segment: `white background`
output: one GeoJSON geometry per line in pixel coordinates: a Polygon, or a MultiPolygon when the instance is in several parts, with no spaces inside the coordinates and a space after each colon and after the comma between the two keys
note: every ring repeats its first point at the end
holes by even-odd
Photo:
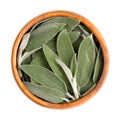
{"type": "Polygon", "coordinates": [[[119,0],[61,0],[1,0],[0,3],[0,120],[21,120],[30,119],[38,120],[42,119],[57,120],[55,119],[64,120],[74,120],[78,119],[82,120],[86,120],[90,119],[95,120],[109,119],[111,120],[115,119],[116,120],[120,120],[120,74],[120,36],[120,5],[119,0]],[[105,83],[102,88],[95,97],[94,97],[89,101],[83,105],[70,109],[63,110],[59,110],[49,109],[36,104],[26,97],[21,91],[18,87],[13,77],[11,69],[11,52],[14,41],[16,36],[22,27],[30,20],[36,16],[40,14],[52,10],[67,10],[75,12],[80,14],[84,16],[94,23],[99,30],[103,35],[108,47],[110,56],[110,66],[108,75],[105,83]]]}

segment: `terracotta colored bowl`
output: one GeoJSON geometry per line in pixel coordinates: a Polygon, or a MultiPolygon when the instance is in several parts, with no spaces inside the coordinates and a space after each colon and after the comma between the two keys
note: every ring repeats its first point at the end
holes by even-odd
{"type": "Polygon", "coordinates": [[[26,24],[19,33],[18,36],[17,36],[13,46],[12,53],[11,61],[13,74],[18,85],[25,95],[29,97],[30,99],[39,104],[46,107],[62,109],[67,108],[74,107],[80,105],[84,103],[94,96],[99,90],[102,86],[104,82],[108,71],[109,63],[109,56],[107,48],[104,40],[102,36],[95,26],[87,19],[84,17],[78,14],[72,12],[66,11],[51,11],[53,12],[48,12],[40,15],[36,17],[26,24]],[[17,69],[17,54],[19,45],[23,36],[32,26],[38,22],[51,17],[55,17],[57,16],[66,16],[80,20],[82,24],[83,23],[86,26],[93,32],[100,44],[103,52],[104,61],[104,65],[102,74],[98,83],[94,89],[86,95],[83,97],[73,102],[61,104],[55,104],[48,102],[45,101],[35,96],[30,92],[29,91],[24,85],[19,76],[17,69]]]}

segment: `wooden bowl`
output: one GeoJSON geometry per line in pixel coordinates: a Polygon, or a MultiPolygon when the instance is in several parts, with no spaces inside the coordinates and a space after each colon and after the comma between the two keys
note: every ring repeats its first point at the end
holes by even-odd
{"type": "Polygon", "coordinates": [[[43,106],[51,108],[56,108],[61,109],[73,107],[80,105],[84,103],[94,96],[100,89],[102,86],[104,82],[108,71],[109,63],[109,57],[108,50],[106,46],[105,42],[102,36],[98,30],[89,20],[82,16],[78,14],[72,12],[66,11],[52,11],[40,15],[34,18],[25,25],[19,33],[16,38],[13,46],[11,60],[13,74],[16,81],[18,85],[24,94],[32,100],[37,103],[43,106]],[[18,73],[17,66],[17,57],[19,45],[23,36],[32,26],[38,22],[48,18],[55,17],[57,16],[66,16],[80,20],[81,22],[82,23],[90,29],[94,34],[99,42],[103,52],[104,64],[103,71],[99,81],[95,88],[86,95],[83,97],[73,102],[60,104],[54,104],[49,102],[43,101],[45,100],[40,99],[32,94],[25,86],[22,81],[18,73]]]}

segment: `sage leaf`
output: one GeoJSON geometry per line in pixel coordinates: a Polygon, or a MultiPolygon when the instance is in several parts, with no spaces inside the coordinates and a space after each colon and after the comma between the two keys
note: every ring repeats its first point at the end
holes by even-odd
{"type": "Polygon", "coordinates": [[[38,22],[31,28],[30,33],[40,26],[41,24],[53,18],[47,18],[49,19],[45,19],[43,20],[38,22]]]}
{"type": "Polygon", "coordinates": [[[27,51],[32,51],[30,50],[36,49],[41,47],[54,37],[55,37],[58,32],[59,32],[64,28],[65,24],[63,23],[52,23],[54,24],[49,24],[40,26],[35,30],[31,33],[31,36],[29,40],[28,44],[26,48],[27,51]]]}
{"type": "Polygon", "coordinates": [[[92,80],[88,80],[90,81],[84,86],[80,88],[80,94],[82,95],[89,91],[92,86],[94,86],[94,84],[92,80]]]}
{"type": "MultiPolygon", "coordinates": [[[[26,33],[23,37],[21,41],[21,43],[19,47],[18,54],[18,61],[22,59],[22,54],[28,43],[30,37],[30,33],[26,33]]],[[[18,63],[18,67],[19,67],[22,61],[21,61],[19,62],[18,63]]]]}
{"type": "Polygon", "coordinates": [[[81,25],[79,25],[80,30],[86,37],[90,35],[90,33],[86,30],[87,28],[81,25]]]}
{"type": "Polygon", "coordinates": [[[89,81],[93,71],[94,66],[95,54],[95,50],[92,38],[90,37],[92,36],[88,36],[86,39],[81,42],[78,52],[78,70],[77,75],[76,77],[78,86],[81,87],[85,86],[89,81]]]}
{"type": "Polygon", "coordinates": [[[78,39],[72,44],[75,52],[78,53],[78,50],[80,45],[82,41],[83,39],[84,41],[84,36],[82,35],[80,35],[78,39]]]}
{"type": "Polygon", "coordinates": [[[38,83],[48,87],[54,88],[59,90],[63,92],[63,93],[67,93],[67,89],[65,83],[58,77],[52,72],[45,68],[40,66],[34,65],[22,65],[21,68],[23,71],[35,81],[38,83]]]}
{"type": "Polygon", "coordinates": [[[55,37],[54,39],[49,41],[46,45],[53,51],[56,53],[57,53],[56,41],[55,37]]]}
{"type": "Polygon", "coordinates": [[[96,85],[95,83],[92,87],[91,85],[91,88],[83,94],[81,95],[84,96],[90,92],[96,85]]]}
{"type": "Polygon", "coordinates": [[[74,54],[71,61],[70,69],[72,73],[73,76],[76,77],[78,66],[76,58],[76,54],[74,54]]]}
{"type": "Polygon", "coordinates": [[[67,78],[67,77],[61,67],[57,64],[55,60],[60,58],[47,46],[45,44],[43,47],[43,51],[47,60],[49,64],[49,65],[55,74],[61,78],[65,83],[69,91],[72,92],[72,89],[70,84],[67,78]]]}
{"type": "Polygon", "coordinates": [[[32,79],[31,80],[30,79],[31,83],[38,84],[37,82],[32,79]]]}
{"type": "Polygon", "coordinates": [[[60,91],[56,89],[44,86],[38,85],[39,84],[35,84],[28,82],[24,82],[25,85],[29,91],[38,97],[43,99],[49,102],[55,103],[59,103],[63,102],[63,100],[65,97],[64,93],[63,93],[60,91]]]}
{"type": "Polygon", "coordinates": [[[95,65],[93,76],[93,81],[94,83],[98,83],[99,80],[103,69],[103,60],[102,51],[99,47],[99,49],[96,60],[95,65]]]}
{"type": "Polygon", "coordinates": [[[33,58],[31,62],[32,65],[38,65],[49,69],[50,68],[48,63],[43,52],[44,51],[39,51],[41,50],[37,51],[34,53],[32,55],[33,58]]]}
{"type": "Polygon", "coordinates": [[[33,56],[35,56],[31,58],[33,58],[31,62],[31,65],[39,65],[43,67],[44,67],[44,60],[42,60],[42,53],[41,53],[37,51],[35,53],[34,52],[32,56],[33,56]],[[36,55],[34,55],[34,54],[35,54],[36,55]]]}
{"type": "Polygon", "coordinates": [[[18,62],[18,66],[20,69],[21,64],[24,60],[30,56],[35,52],[40,49],[41,49],[41,47],[36,49],[35,49],[31,51],[26,52],[20,57],[19,57],[18,62]]]}
{"type": "Polygon", "coordinates": [[[65,29],[62,31],[61,32],[58,36],[57,41],[57,49],[58,55],[67,66],[70,67],[70,63],[73,55],[74,55],[74,51],[71,43],[70,40],[68,33],[65,29]]]}
{"type": "Polygon", "coordinates": [[[71,43],[73,43],[79,38],[80,32],[76,31],[73,31],[69,32],[69,35],[71,43]]]}
{"type": "Polygon", "coordinates": [[[57,59],[56,60],[56,61],[60,66],[63,70],[68,78],[69,81],[72,87],[73,91],[74,94],[76,99],[80,98],[79,97],[78,91],[77,88],[76,77],[74,77],[72,76],[72,72],[70,70],[61,60],[57,59]]]}
{"type": "Polygon", "coordinates": [[[30,37],[30,33],[26,33],[23,37],[20,44],[19,49],[19,51],[21,54],[26,47],[28,43],[30,37]]]}
{"type": "Polygon", "coordinates": [[[30,64],[32,60],[32,56],[31,55],[25,59],[22,63],[22,65],[25,64],[30,64]]]}
{"type": "Polygon", "coordinates": [[[71,31],[78,25],[79,25],[80,21],[73,18],[67,17],[54,17],[54,18],[48,21],[43,23],[43,25],[45,25],[49,23],[51,24],[56,23],[65,23],[66,25],[65,27],[69,33],[71,31]]]}
{"type": "Polygon", "coordinates": [[[55,59],[57,63],[58,63],[65,73],[70,83],[71,83],[72,79],[73,78],[72,73],[68,67],[60,60],[59,59],[55,59]]]}

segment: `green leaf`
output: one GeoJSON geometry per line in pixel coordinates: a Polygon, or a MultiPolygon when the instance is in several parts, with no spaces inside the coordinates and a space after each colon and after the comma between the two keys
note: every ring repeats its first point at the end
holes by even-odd
{"type": "Polygon", "coordinates": [[[38,97],[43,99],[49,102],[55,103],[59,103],[63,102],[63,100],[65,97],[64,93],[63,93],[56,89],[48,87],[35,84],[27,82],[24,82],[25,85],[30,92],[38,97]]]}
{"type": "Polygon", "coordinates": [[[32,59],[31,55],[25,59],[22,63],[23,64],[30,64],[30,63],[32,59]]]}
{"type": "Polygon", "coordinates": [[[46,45],[53,51],[56,53],[57,53],[56,43],[56,39],[54,37],[54,39],[49,41],[46,45]]]}
{"type": "Polygon", "coordinates": [[[37,54],[34,58],[33,60],[32,58],[31,64],[34,65],[39,65],[43,67],[45,66],[44,59],[42,59],[43,54],[42,56],[42,54],[37,52],[36,54],[37,54]]]}
{"type": "MultiPolygon", "coordinates": [[[[18,52],[18,66],[19,67],[23,61],[20,61],[19,60],[21,60],[22,56],[22,54],[28,43],[29,39],[31,35],[30,33],[26,33],[23,37],[20,44],[18,52]]],[[[28,58],[25,62],[25,63],[28,62],[29,62],[29,60],[28,58]]]]}
{"type": "Polygon", "coordinates": [[[103,57],[101,49],[99,47],[99,50],[97,56],[94,70],[93,77],[93,82],[96,83],[99,81],[103,68],[103,57]]]}
{"type": "Polygon", "coordinates": [[[66,30],[65,30],[61,31],[62,32],[58,35],[57,42],[57,49],[58,55],[67,66],[70,67],[70,63],[73,55],[74,55],[74,51],[71,43],[70,40],[68,33],[66,30]]]}
{"type": "Polygon", "coordinates": [[[64,28],[65,24],[63,23],[52,23],[54,24],[49,24],[40,26],[35,30],[32,32],[31,31],[31,36],[29,40],[28,44],[26,48],[27,51],[32,51],[30,50],[36,49],[41,47],[54,37],[55,37],[58,32],[59,32],[64,28]]]}
{"type": "Polygon", "coordinates": [[[50,68],[48,63],[43,52],[44,51],[39,51],[41,50],[37,51],[34,53],[32,55],[33,58],[31,62],[32,65],[40,65],[41,66],[49,69],[50,68]]]}
{"type": "Polygon", "coordinates": [[[31,83],[38,84],[37,82],[32,79],[31,80],[30,79],[31,83]]]}
{"type": "Polygon", "coordinates": [[[69,35],[71,43],[73,43],[79,38],[80,34],[80,32],[76,31],[72,31],[68,33],[70,34],[69,35]]]}
{"type": "Polygon", "coordinates": [[[37,23],[30,29],[30,33],[40,26],[41,24],[51,19],[52,18],[47,18],[49,19],[45,19],[37,23]]]}
{"type": "Polygon", "coordinates": [[[61,67],[56,63],[55,59],[59,59],[59,58],[48,46],[44,45],[43,47],[43,51],[50,66],[54,73],[58,76],[65,82],[67,87],[70,92],[72,92],[72,89],[70,84],[67,78],[67,77],[61,67]]]}
{"type": "Polygon", "coordinates": [[[59,90],[63,92],[63,93],[67,93],[67,89],[65,83],[58,77],[52,72],[47,69],[40,66],[34,65],[22,65],[21,68],[23,71],[35,81],[38,83],[48,87],[54,88],[59,90]]]}
{"type": "Polygon", "coordinates": [[[91,34],[87,31],[88,29],[86,27],[80,24],[79,26],[80,30],[85,36],[89,36],[91,34]]]}
{"type": "Polygon", "coordinates": [[[71,31],[78,25],[79,25],[80,21],[73,18],[67,17],[54,17],[54,18],[48,21],[43,23],[43,25],[50,23],[50,24],[57,23],[65,23],[66,25],[65,27],[69,33],[71,31]]]}
{"type": "Polygon", "coordinates": [[[78,70],[77,75],[76,77],[78,86],[81,87],[85,86],[89,81],[91,77],[93,70],[94,66],[95,54],[95,50],[93,40],[90,35],[89,38],[88,36],[85,40],[84,39],[80,45],[78,52],[78,70]]]}
{"type": "Polygon", "coordinates": [[[90,81],[84,86],[80,88],[80,94],[83,95],[86,93],[88,93],[88,92],[94,85],[93,81],[92,80],[88,80],[90,81]]]}
{"type": "Polygon", "coordinates": [[[31,35],[30,33],[26,33],[23,37],[20,44],[19,51],[20,52],[22,53],[23,51],[26,47],[28,43],[29,39],[31,35]]]}
{"type": "Polygon", "coordinates": [[[60,60],[58,59],[56,59],[57,64],[58,63],[65,73],[72,87],[75,98],[78,99],[79,97],[77,88],[76,77],[73,77],[71,70],[60,60]]]}
{"type": "Polygon", "coordinates": [[[81,43],[84,38],[83,34],[82,36],[81,34],[78,39],[73,43],[73,47],[75,52],[78,53],[78,50],[81,43]]]}
{"type": "Polygon", "coordinates": [[[29,57],[35,52],[40,49],[41,49],[41,47],[36,49],[35,49],[31,51],[25,52],[24,53],[20,58],[19,56],[18,63],[18,67],[20,68],[22,62],[29,57]]]}
{"type": "Polygon", "coordinates": [[[70,83],[71,83],[72,79],[73,78],[72,73],[68,67],[60,60],[59,59],[55,59],[56,61],[63,70],[65,73],[70,83]]]}
{"type": "Polygon", "coordinates": [[[71,61],[70,69],[74,77],[75,77],[77,72],[78,66],[76,58],[76,54],[74,54],[71,61]]]}

